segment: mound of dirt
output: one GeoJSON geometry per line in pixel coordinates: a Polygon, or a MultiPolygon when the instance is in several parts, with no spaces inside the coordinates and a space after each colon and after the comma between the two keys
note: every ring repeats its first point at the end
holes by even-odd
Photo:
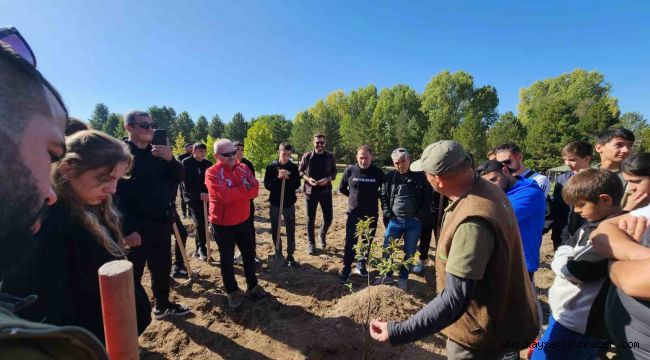
{"type": "Polygon", "coordinates": [[[327,313],[327,317],[347,317],[360,324],[365,323],[366,316],[368,309],[368,305],[370,300],[370,318],[381,317],[384,319],[399,320],[405,320],[422,308],[425,304],[414,296],[393,286],[383,285],[379,286],[372,286],[364,288],[340,299],[327,313]]]}

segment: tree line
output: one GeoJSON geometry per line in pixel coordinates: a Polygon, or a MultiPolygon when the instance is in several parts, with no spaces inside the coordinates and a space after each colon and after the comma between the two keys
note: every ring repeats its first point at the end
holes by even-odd
{"type": "MultiPolygon", "coordinates": [[[[509,141],[519,144],[526,153],[526,165],[540,171],[562,164],[560,151],[567,142],[578,140],[593,141],[595,135],[610,127],[624,126],[636,133],[638,150],[650,150],[650,127],[643,115],[637,112],[629,112],[621,115],[617,99],[612,96],[612,87],[600,72],[578,69],[568,73],[537,81],[520,91],[516,116],[511,110],[500,115],[497,110],[499,102],[497,91],[492,85],[477,86],[471,74],[464,71],[451,72],[444,71],[432,77],[421,94],[408,85],[400,84],[379,90],[372,84],[346,93],[339,89],[318,100],[309,108],[299,112],[291,120],[280,114],[262,115],[247,121],[241,113],[237,112],[229,122],[225,124],[216,113],[208,123],[206,116],[199,116],[195,123],[186,111],[177,114],[172,106],[151,106],[148,110],[161,128],[167,129],[177,151],[182,151],[182,145],[187,142],[204,141],[210,145],[220,137],[246,142],[246,155],[261,169],[266,162],[274,159],[278,142],[290,141],[299,153],[311,150],[313,133],[322,133],[327,137],[329,149],[334,152],[340,162],[352,163],[357,146],[361,144],[370,145],[378,162],[389,165],[391,151],[398,147],[406,147],[415,157],[419,156],[426,145],[442,139],[454,139],[461,143],[478,159],[484,159],[488,149],[509,141]]],[[[121,115],[109,112],[108,107],[100,102],[89,120],[91,126],[117,137],[124,136],[121,115]]]]}

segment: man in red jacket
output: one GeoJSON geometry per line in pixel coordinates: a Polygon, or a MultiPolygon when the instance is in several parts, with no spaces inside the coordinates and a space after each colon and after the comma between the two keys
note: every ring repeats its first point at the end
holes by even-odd
{"type": "Polygon", "coordinates": [[[234,310],[239,310],[242,301],[237,283],[234,276],[233,259],[235,244],[239,249],[242,255],[247,287],[246,295],[256,300],[269,294],[259,286],[255,273],[253,231],[247,221],[250,216],[250,201],[258,196],[259,184],[254,175],[246,166],[236,161],[237,152],[232,142],[227,139],[221,139],[214,144],[214,155],[217,163],[207,170],[205,181],[209,196],[209,218],[213,235],[217,242],[220,255],[221,273],[228,299],[229,307],[234,310]]]}

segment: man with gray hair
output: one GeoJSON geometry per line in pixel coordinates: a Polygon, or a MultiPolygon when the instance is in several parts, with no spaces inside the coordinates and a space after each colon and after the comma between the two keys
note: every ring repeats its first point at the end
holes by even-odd
{"type": "Polygon", "coordinates": [[[239,247],[242,257],[247,286],[246,294],[255,301],[269,294],[259,286],[255,271],[255,253],[253,235],[253,230],[249,223],[250,213],[250,201],[258,196],[259,184],[254,175],[246,166],[236,160],[237,149],[229,139],[221,139],[214,144],[214,155],[217,163],[206,171],[205,182],[209,197],[209,220],[211,224],[212,232],[217,242],[220,256],[220,268],[229,306],[232,310],[239,310],[242,302],[233,267],[233,258],[235,246],[239,247]]]}
{"type": "MultiPolygon", "coordinates": [[[[397,240],[403,237],[405,258],[406,261],[415,254],[421,231],[421,220],[427,215],[432,199],[432,192],[423,172],[415,172],[410,170],[410,157],[408,151],[402,147],[393,151],[391,155],[395,169],[385,175],[380,198],[382,206],[385,228],[384,247],[388,247],[391,240],[397,240]]],[[[404,266],[399,271],[398,285],[400,289],[406,290],[408,277],[410,269],[404,266]]],[[[388,273],[384,279],[378,279],[376,284],[392,282],[392,273],[388,273]]]]}
{"type": "Polygon", "coordinates": [[[473,170],[471,158],[457,141],[443,140],[428,146],[423,152],[422,158],[411,165],[414,170],[423,170],[429,183],[438,192],[449,198],[452,202],[446,209],[436,252],[437,297],[411,318],[403,322],[389,321],[377,318],[371,322],[370,334],[374,339],[397,345],[415,341],[440,331],[447,336],[446,356],[450,359],[500,359],[507,353],[528,347],[534,340],[539,330],[535,302],[530,280],[523,259],[523,250],[514,212],[504,192],[496,189],[494,185],[479,177],[473,170]]]}

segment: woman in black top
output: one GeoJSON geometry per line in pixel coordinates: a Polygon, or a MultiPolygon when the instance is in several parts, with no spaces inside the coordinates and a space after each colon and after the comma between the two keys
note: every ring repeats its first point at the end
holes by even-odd
{"type": "MultiPolygon", "coordinates": [[[[19,314],[28,319],[58,325],[77,325],[85,328],[104,342],[104,333],[97,271],[104,263],[125,257],[125,252],[118,214],[112,204],[112,196],[115,192],[118,180],[126,174],[131,165],[132,158],[125,144],[101,132],[89,130],[76,133],[66,139],[67,153],[54,166],[52,178],[53,187],[59,201],[49,208],[42,221],[42,226],[37,235],[38,247],[35,254],[25,266],[27,268],[5,279],[3,286],[24,295],[37,294],[38,300],[19,314]]],[[[136,281],[135,288],[138,333],[142,333],[151,320],[151,308],[143,287],[136,281]]]]}

